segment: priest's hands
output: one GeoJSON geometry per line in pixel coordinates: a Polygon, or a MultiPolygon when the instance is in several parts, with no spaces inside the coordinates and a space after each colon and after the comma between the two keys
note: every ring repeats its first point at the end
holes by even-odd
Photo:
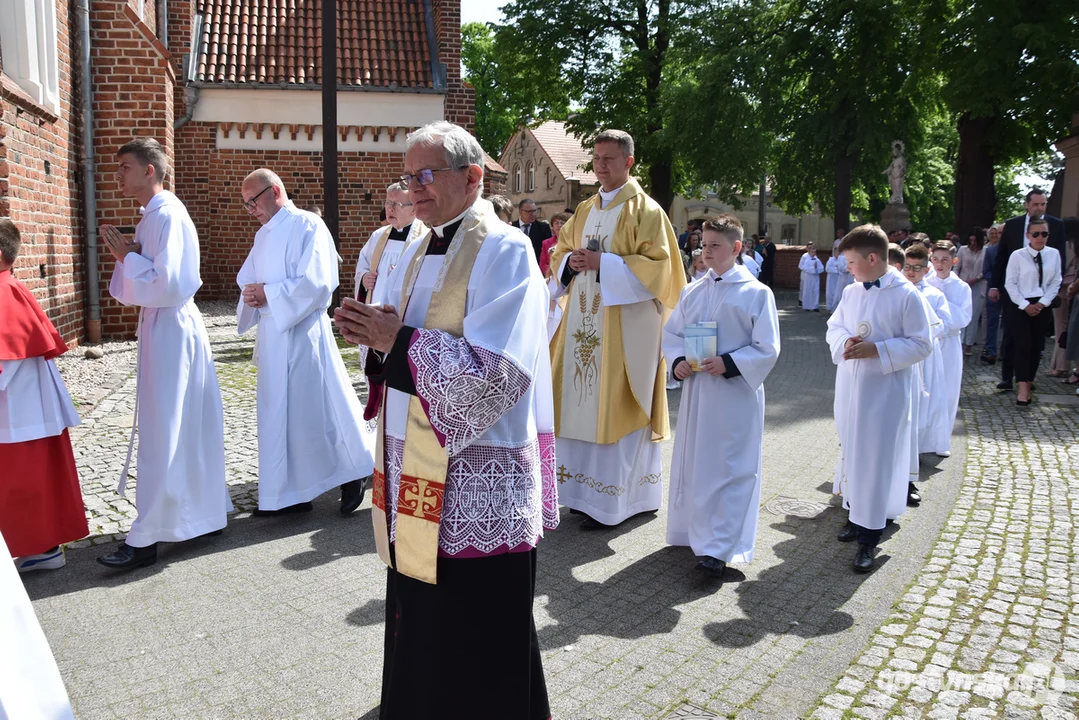
{"type": "Polygon", "coordinates": [[[723,376],[727,371],[724,361],[721,357],[710,357],[702,360],[700,364],[702,371],[714,376],[723,376]]]}
{"type": "Polygon", "coordinates": [[[365,289],[369,292],[373,291],[379,274],[375,271],[371,271],[364,274],[361,280],[361,283],[365,289]]]}
{"type": "Polygon", "coordinates": [[[128,239],[114,226],[108,224],[102,224],[99,229],[106,246],[117,262],[123,262],[127,254],[132,252],[137,253],[141,252],[141,244],[128,239]]]}
{"type": "Polygon", "coordinates": [[[264,287],[265,283],[253,283],[245,286],[242,292],[242,298],[245,304],[253,308],[259,308],[264,307],[267,303],[264,287]]]}
{"type": "Polygon", "coordinates": [[[683,381],[692,375],[693,371],[691,367],[687,361],[683,360],[675,365],[672,372],[673,376],[679,381],[683,381]]]}
{"type": "Polygon", "coordinates": [[[602,252],[584,249],[577,249],[572,252],[568,261],[569,267],[576,272],[582,272],[590,270],[598,271],[600,267],[600,261],[602,252]]]}
{"type": "Polygon", "coordinates": [[[879,354],[875,343],[866,342],[860,337],[851,337],[846,342],[843,358],[848,360],[857,359],[866,359],[878,357],[879,354]]]}
{"type": "Polygon", "coordinates": [[[334,310],[334,322],[347,342],[358,345],[363,345],[382,352],[389,352],[392,348],[398,332],[403,324],[394,306],[384,306],[372,307],[347,297],[342,299],[342,306],[334,310]]]}

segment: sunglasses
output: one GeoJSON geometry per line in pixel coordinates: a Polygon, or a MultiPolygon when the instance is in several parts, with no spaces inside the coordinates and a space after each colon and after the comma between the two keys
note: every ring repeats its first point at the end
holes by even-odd
{"type": "Polygon", "coordinates": [[[1048,231],[1040,231],[1034,232],[1029,233],[1030,237],[1035,238],[1048,238],[1050,234],[1048,231]]]}

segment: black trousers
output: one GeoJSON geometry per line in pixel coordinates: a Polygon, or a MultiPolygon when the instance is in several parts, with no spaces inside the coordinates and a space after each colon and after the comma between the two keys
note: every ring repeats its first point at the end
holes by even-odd
{"type": "Polygon", "coordinates": [[[530,551],[470,559],[438,558],[437,585],[427,584],[388,568],[387,581],[385,649],[380,720],[548,720],[551,715],[533,615],[536,549],[530,551]]]}
{"type": "MultiPolygon", "coordinates": [[[[1047,322],[1052,322],[1052,311],[1048,308],[1043,309],[1037,316],[1031,317],[1009,300],[1004,309],[1008,337],[1011,337],[1011,350],[1016,382],[1033,382],[1039,366],[1046,339],[1047,322]]],[[[1027,302],[1037,302],[1040,298],[1031,298],[1027,302]]]]}
{"type": "Polygon", "coordinates": [[[1003,336],[1001,340],[999,356],[1001,361],[1001,369],[1002,381],[1012,383],[1014,376],[1014,359],[1013,332],[1010,327],[1011,319],[1018,308],[1005,290],[1001,290],[1001,324],[1003,328],[1003,336]]]}

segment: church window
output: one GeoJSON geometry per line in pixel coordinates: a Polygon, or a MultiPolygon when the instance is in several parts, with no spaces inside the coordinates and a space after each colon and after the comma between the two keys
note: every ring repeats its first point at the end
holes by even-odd
{"type": "Polygon", "coordinates": [[[530,162],[528,165],[528,189],[530,192],[535,190],[535,168],[534,164],[530,162]]]}
{"type": "Polygon", "coordinates": [[[519,164],[515,166],[514,173],[514,192],[518,193],[522,192],[522,176],[521,167],[519,164]]]}
{"type": "Polygon", "coordinates": [[[58,75],[57,20],[56,0],[4,0],[0,5],[0,44],[3,72],[36,102],[58,116],[60,112],[60,101],[58,75]]]}

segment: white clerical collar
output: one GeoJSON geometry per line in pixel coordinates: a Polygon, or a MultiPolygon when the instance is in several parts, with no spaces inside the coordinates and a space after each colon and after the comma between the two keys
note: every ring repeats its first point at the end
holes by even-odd
{"type": "Polygon", "coordinates": [[[629,184],[628,179],[627,182],[612,191],[605,191],[600,188],[599,193],[601,200],[600,207],[602,209],[608,205],[627,184],[629,184]]]}
{"type": "Polygon", "coordinates": [[[472,206],[470,205],[462,212],[457,216],[445,223],[432,226],[432,230],[440,237],[443,237],[445,228],[463,219],[467,213],[471,210],[472,206]]]}

